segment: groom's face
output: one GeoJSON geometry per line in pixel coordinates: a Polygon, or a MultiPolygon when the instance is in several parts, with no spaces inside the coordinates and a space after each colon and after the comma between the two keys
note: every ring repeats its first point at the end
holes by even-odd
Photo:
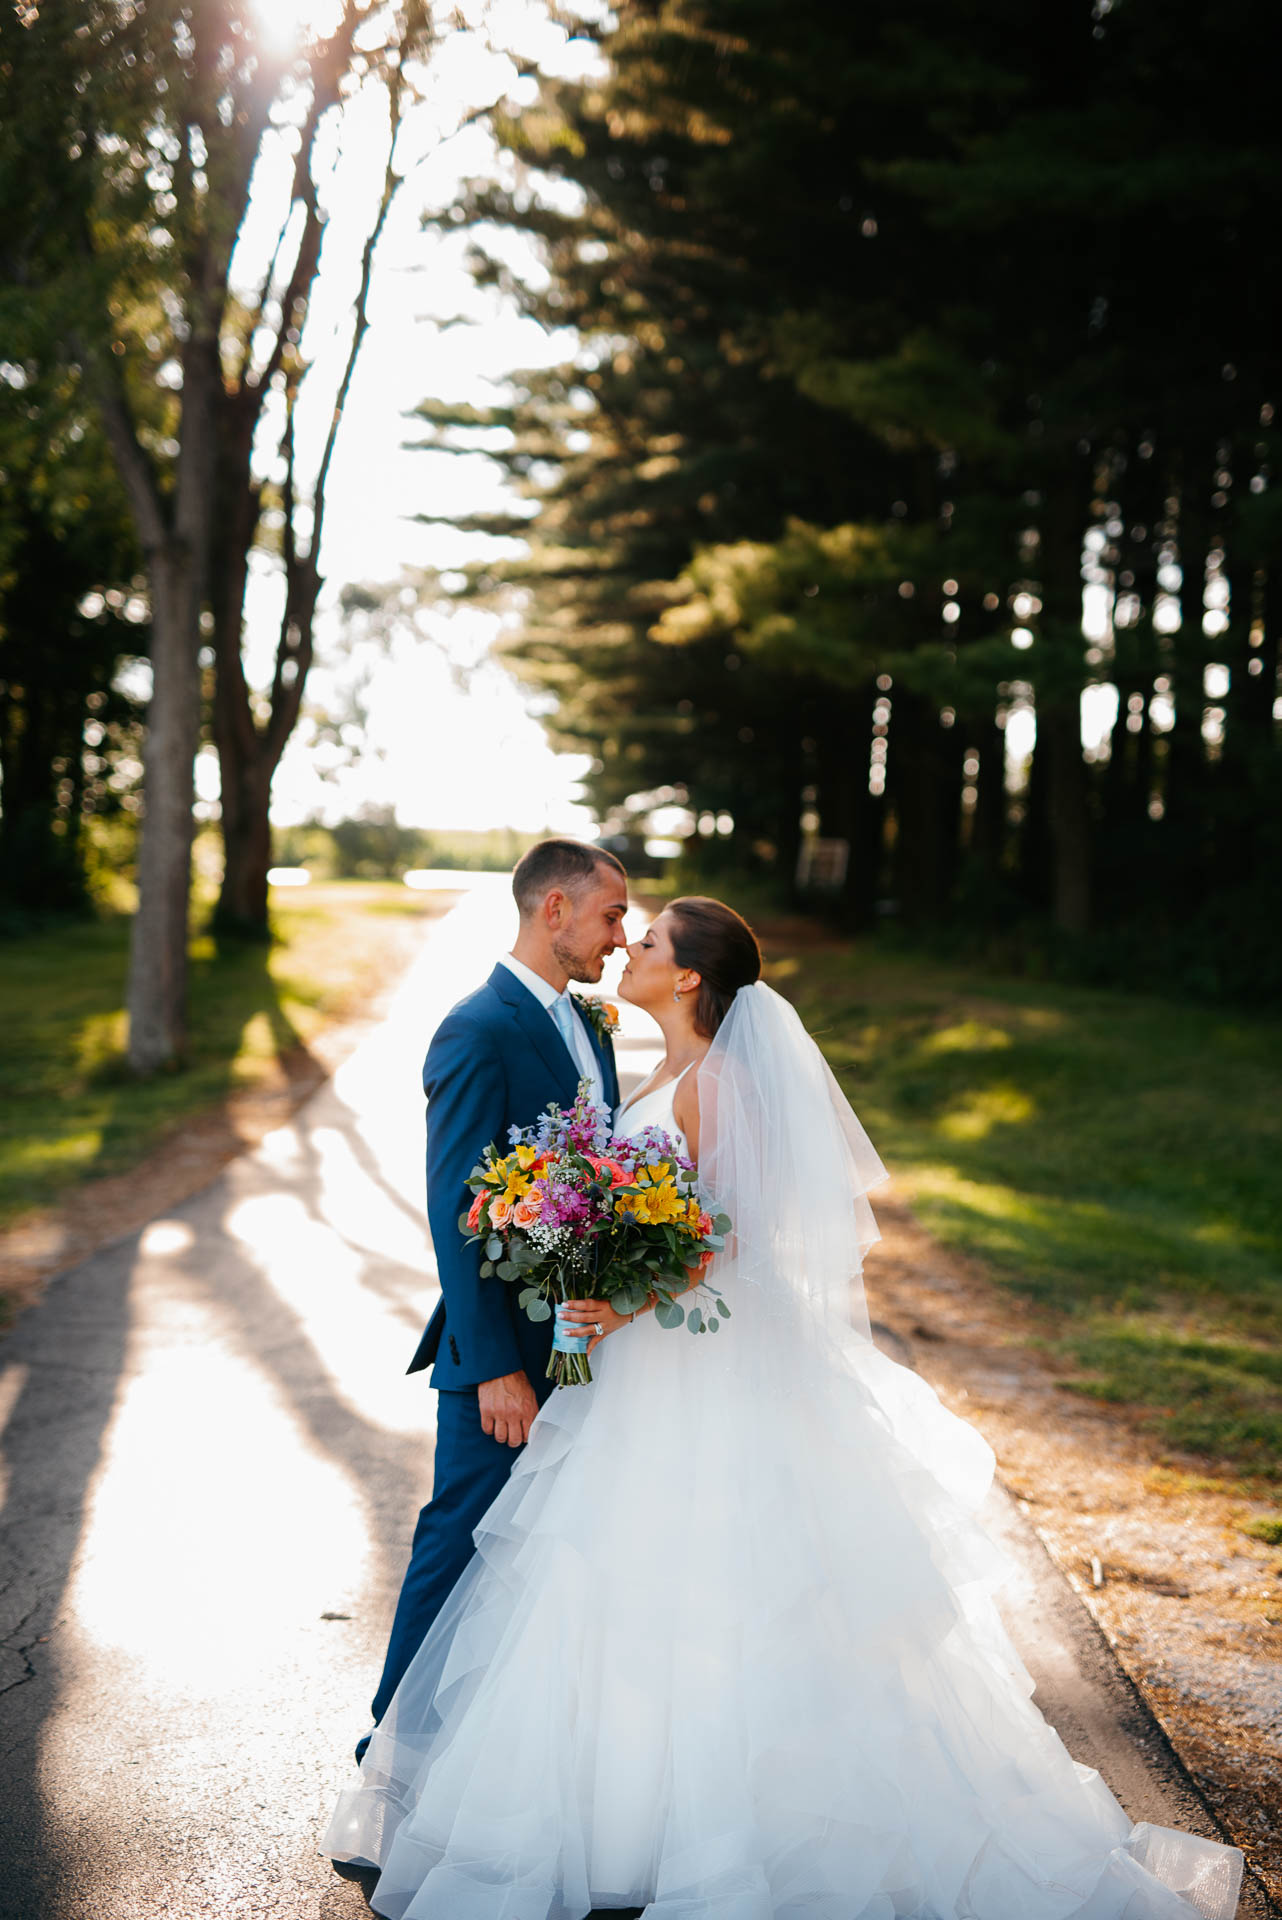
{"type": "Polygon", "coordinates": [[[553,938],[553,954],[570,978],[591,984],[600,981],[605,961],[615,949],[627,945],[623,925],[627,904],[625,880],[612,868],[601,867],[598,878],[585,884],[576,896],[562,895],[561,919],[553,938]]]}

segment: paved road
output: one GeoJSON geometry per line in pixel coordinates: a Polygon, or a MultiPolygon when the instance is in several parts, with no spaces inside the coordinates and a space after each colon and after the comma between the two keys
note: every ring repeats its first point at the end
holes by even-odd
{"type": "MultiPolygon", "coordinates": [[[[382,1024],[299,1114],[195,1197],[55,1280],[0,1351],[0,1426],[3,1430],[0,1604],[0,1915],[16,1920],[354,1919],[367,1911],[358,1885],[338,1880],[314,1851],[375,1679],[414,1514],[430,1486],[433,1395],[403,1370],[435,1294],[421,1199],[421,1054],[439,1014],[482,976],[510,936],[503,890],[480,886],[432,930],[382,1024]]],[[[1135,1817],[1208,1828],[1207,1816],[1083,1610],[1010,1505],[998,1496],[993,1515],[1021,1565],[1011,1619],[1049,1709],[1077,1756],[1099,1766],[1135,1817]]],[[[648,1038],[624,1028],[624,1070],[645,1071],[655,1057],[648,1038]]]]}

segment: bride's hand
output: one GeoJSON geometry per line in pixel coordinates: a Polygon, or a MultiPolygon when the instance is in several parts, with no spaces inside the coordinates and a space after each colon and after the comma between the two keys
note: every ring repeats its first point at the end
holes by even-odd
{"type": "Polygon", "coordinates": [[[616,1312],[608,1301],[587,1299],[567,1302],[564,1312],[564,1321],[574,1324],[576,1332],[592,1334],[587,1351],[589,1357],[600,1341],[619,1328],[630,1324],[630,1317],[616,1312]],[[598,1334],[595,1330],[598,1323],[604,1331],[598,1334]]]}

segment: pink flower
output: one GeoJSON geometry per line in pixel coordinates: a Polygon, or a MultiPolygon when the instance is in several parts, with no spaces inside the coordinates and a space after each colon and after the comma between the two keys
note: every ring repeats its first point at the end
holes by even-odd
{"type": "Polygon", "coordinates": [[[481,1211],[485,1196],[481,1194],[477,1194],[472,1203],[467,1216],[467,1223],[469,1230],[474,1233],[478,1231],[480,1224],[481,1211]]]}
{"type": "Polygon", "coordinates": [[[530,1191],[515,1204],[512,1210],[512,1219],[515,1226],[522,1229],[529,1227],[538,1220],[542,1207],[542,1193],[536,1188],[530,1191]]]}
{"type": "Polygon", "coordinates": [[[493,1229],[501,1231],[511,1223],[513,1216],[513,1204],[501,1196],[491,1199],[489,1210],[489,1224],[493,1229]]]}

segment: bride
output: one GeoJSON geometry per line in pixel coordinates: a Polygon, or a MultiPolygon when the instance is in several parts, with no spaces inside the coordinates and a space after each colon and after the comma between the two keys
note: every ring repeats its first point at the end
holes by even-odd
{"type": "Polygon", "coordinates": [[[663,1330],[644,1308],[631,1322],[601,1301],[576,1301],[571,1313],[592,1333],[594,1384],[555,1392],[475,1536],[477,1551],[402,1681],[324,1838],[326,1854],[380,1869],[371,1907],[392,1920],[578,1920],[592,1909],[640,1908],[653,1920],[1106,1920],[1232,1920],[1242,1865],[1236,1848],[1129,1821],[1097,1773],[1074,1762],[1031,1702],[1032,1686],[991,1601],[1003,1564],[973,1516],[991,1479],[992,1454],[980,1434],[945,1411],[926,1383],[873,1348],[858,1272],[877,1231],[866,1195],[886,1171],[794,1010],[759,979],[760,952],[744,920],[718,901],[674,901],[629,952],[620,992],[663,1028],[666,1058],[616,1118],[620,1134],[662,1126],[698,1164],[701,1184],[735,1225],[713,1271],[733,1315],[713,1338],[663,1330]]]}

